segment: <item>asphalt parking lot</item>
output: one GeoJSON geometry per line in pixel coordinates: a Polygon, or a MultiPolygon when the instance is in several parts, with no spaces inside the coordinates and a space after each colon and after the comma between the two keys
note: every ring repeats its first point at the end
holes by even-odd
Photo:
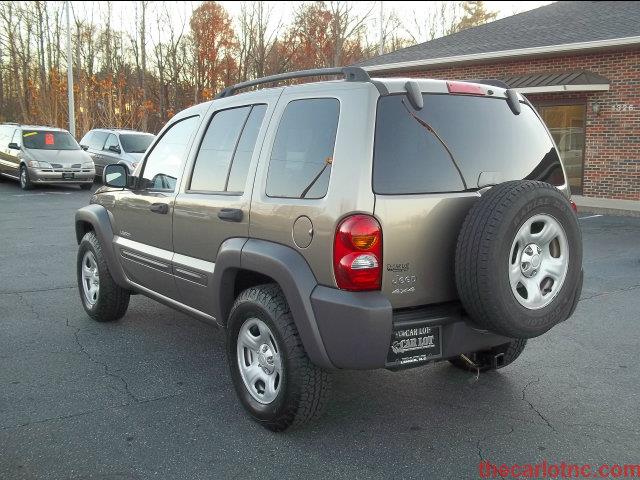
{"type": "Polygon", "coordinates": [[[91,193],[69,188],[43,188],[23,193],[15,183],[0,181],[0,479],[133,479],[162,478],[208,479],[229,476],[248,478],[478,478],[478,462],[483,458],[495,463],[569,462],[574,463],[640,463],[640,355],[640,218],[580,215],[585,248],[585,286],[575,316],[546,335],[531,341],[519,361],[498,373],[483,374],[478,378],[442,363],[398,373],[383,371],[335,373],[333,398],[323,420],[303,429],[280,434],[269,433],[248,419],[237,401],[227,372],[221,331],[138,295],[133,297],[125,319],[115,324],[95,324],[83,312],[75,285],[76,244],[73,226],[73,211],[88,203],[91,193]]]}

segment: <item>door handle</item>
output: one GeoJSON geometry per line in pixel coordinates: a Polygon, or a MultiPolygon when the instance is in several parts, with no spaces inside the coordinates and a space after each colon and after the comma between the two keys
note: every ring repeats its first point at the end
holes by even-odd
{"type": "Polygon", "coordinates": [[[155,203],[150,206],[150,211],[161,214],[167,214],[169,210],[168,204],[162,203],[155,203]]]}
{"type": "Polygon", "coordinates": [[[225,221],[239,222],[242,221],[243,215],[243,211],[240,209],[226,208],[222,208],[218,213],[218,218],[225,221]]]}

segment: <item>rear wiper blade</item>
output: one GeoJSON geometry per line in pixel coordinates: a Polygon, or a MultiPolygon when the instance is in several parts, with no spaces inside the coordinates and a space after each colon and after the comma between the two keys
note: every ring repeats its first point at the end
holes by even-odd
{"type": "Polygon", "coordinates": [[[418,123],[435,137],[443,147],[448,154],[450,158],[452,163],[457,171],[461,180],[465,190],[468,190],[468,187],[460,168],[451,151],[447,144],[433,128],[433,127],[423,120],[410,110],[403,98],[401,102],[407,111],[418,123]]]}
{"type": "Polygon", "coordinates": [[[304,189],[299,198],[301,199],[305,198],[307,194],[310,190],[316,183],[322,175],[327,168],[328,167],[332,165],[332,161],[333,161],[332,157],[327,157],[324,162],[324,164],[322,168],[305,189],[304,189]]]}

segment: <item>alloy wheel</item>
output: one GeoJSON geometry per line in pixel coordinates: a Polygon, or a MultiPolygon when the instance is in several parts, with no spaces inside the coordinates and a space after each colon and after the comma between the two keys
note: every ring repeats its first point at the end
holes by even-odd
{"type": "Polygon", "coordinates": [[[274,401],[282,387],[283,375],[283,368],[280,350],[270,329],[262,320],[253,317],[246,320],[240,328],[237,339],[237,361],[241,376],[245,386],[253,398],[260,403],[268,404],[274,401]]]}
{"type": "Polygon", "coordinates": [[[99,293],[100,284],[99,273],[96,259],[94,254],[90,249],[83,255],[82,266],[82,283],[83,291],[86,303],[91,307],[97,302],[99,293]]]}
{"type": "Polygon", "coordinates": [[[569,263],[569,253],[567,236],[562,226],[554,217],[544,214],[540,214],[531,217],[522,224],[517,233],[511,247],[509,261],[509,278],[512,291],[518,302],[527,309],[534,310],[543,308],[551,302],[561,289],[567,274],[569,263]]]}

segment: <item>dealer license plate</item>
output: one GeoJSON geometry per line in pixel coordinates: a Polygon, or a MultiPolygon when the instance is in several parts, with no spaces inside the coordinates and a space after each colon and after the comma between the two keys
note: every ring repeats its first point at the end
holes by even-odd
{"type": "Polygon", "coordinates": [[[404,327],[394,327],[387,359],[386,367],[396,367],[413,366],[413,364],[423,363],[440,357],[442,349],[441,326],[430,326],[418,325],[410,328],[404,327]]]}

